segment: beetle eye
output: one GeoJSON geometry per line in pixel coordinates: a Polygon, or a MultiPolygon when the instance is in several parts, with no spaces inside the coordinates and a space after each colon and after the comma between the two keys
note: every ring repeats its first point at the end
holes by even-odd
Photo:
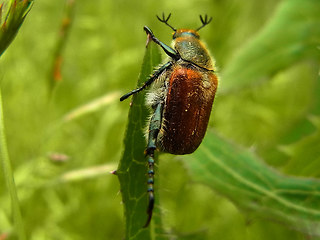
{"type": "Polygon", "coordinates": [[[173,35],[173,39],[177,38],[177,32],[174,32],[173,35]]]}

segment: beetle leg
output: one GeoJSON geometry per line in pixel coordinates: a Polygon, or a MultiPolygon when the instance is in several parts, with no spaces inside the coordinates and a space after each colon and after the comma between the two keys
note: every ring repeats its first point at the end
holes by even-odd
{"type": "Polygon", "coordinates": [[[168,62],[162,66],[152,74],[146,82],[140,87],[131,91],[128,93],[124,95],[120,98],[120,101],[122,101],[126,99],[130,96],[141,91],[154,82],[161,74],[164,71],[168,68],[172,66],[172,62],[168,62]]]}
{"type": "Polygon", "coordinates": [[[168,56],[176,60],[178,60],[180,57],[179,53],[169,46],[165,44],[155,37],[151,29],[146,26],[145,25],[144,29],[146,32],[154,42],[158,44],[165,52],[168,56]]]}
{"type": "Polygon", "coordinates": [[[148,193],[149,201],[147,210],[148,218],[146,223],[144,227],[148,226],[151,220],[154,206],[154,200],[155,202],[154,195],[154,153],[156,149],[156,143],[158,135],[161,125],[162,114],[163,108],[164,103],[159,103],[156,107],[150,121],[148,139],[148,144],[146,150],[146,154],[148,162],[148,182],[147,180],[148,186],[148,193]]]}

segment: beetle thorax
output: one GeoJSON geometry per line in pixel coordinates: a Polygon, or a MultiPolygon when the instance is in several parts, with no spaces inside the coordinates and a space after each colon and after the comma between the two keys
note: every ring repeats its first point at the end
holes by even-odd
{"type": "Polygon", "coordinates": [[[174,33],[173,38],[173,44],[174,48],[180,55],[182,59],[195,64],[203,68],[210,70],[214,70],[214,66],[208,51],[207,52],[206,48],[201,41],[200,41],[198,32],[194,30],[190,29],[179,29],[174,33]]]}

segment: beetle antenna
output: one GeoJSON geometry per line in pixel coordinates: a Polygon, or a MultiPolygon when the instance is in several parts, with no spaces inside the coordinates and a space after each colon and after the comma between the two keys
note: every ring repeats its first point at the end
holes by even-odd
{"type": "Polygon", "coordinates": [[[168,26],[174,31],[176,31],[176,29],[168,23],[169,18],[171,17],[171,13],[169,14],[167,18],[166,18],[164,13],[162,13],[162,20],[157,14],[156,17],[157,17],[159,21],[164,23],[168,26]]]}
{"type": "Polygon", "coordinates": [[[208,19],[207,13],[203,19],[202,15],[200,15],[200,19],[202,23],[202,27],[201,25],[198,29],[195,30],[198,31],[202,28],[210,23],[212,19],[212,17],[211,17],[208,19]]]}

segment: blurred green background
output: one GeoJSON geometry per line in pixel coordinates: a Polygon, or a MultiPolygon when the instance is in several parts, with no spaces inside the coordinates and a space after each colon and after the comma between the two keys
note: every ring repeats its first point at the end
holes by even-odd
{"type": "MultiPolygon", "coordinates": [[[[207,14],[213,17],[212,23],[201,30],[201,36],[216,60],[221,79],[209,127],[232,141],[255,151],[266,163],[285,174],[312,177],[320,177],[320,169],[319,94],[319,55],[312,57],[313,52],[294,61],[287,59],[285,64],[258,77],[259,83],[233,89],[229,86],[238,85],[236,77],[224,84],[224,73],[228,79],[228,68],[236,55],[255,38],[270,20],[281,1],[189,0],[134,1],[130,0],[106,1],[75,1],[72,23],[62,51],[63,61],[61,67],[62,81],[53,84],[52,71],[61,25],[66,9],[66,1],[41,1],[37,0],[16,38],[1,58],[0,79],[8,146],[28,239],[36,240],[51,239],[122,239],[124,235],[124,221],[118,179],[108,172],[116,169],[123,150],[123,140],[130,101],[119,103],[119,97],[135,87],[145,48],[146,35],[143,31],[143,25],[149,26],[160,40],[166,43],[171,42],[171,30],[159,22],[154,15],[172,12],[170,23],[176,27],[196,28],[200,26],[199,14],[207,14]],[[95,105],[89,110],[85,106],[93,101],[95,105]],[[80,115],[68,115],[76,109],[80,115]]],[[[232,202],[205,186],[192,181],[182,160],[170,155],[162,155],[159,162],[160,191],[164,225],[183,239],[315,239],[274,221],[250,217],[250,213],[239,209],[232,202]]],[[[10,201],[3,174],[0,178],[0,239],[14,239],[10,201]]],[[[244,71],[251,68],[254,61],[242,62],[244,71]]],[[[262,68],[279,63],[265,59],[262,68]]],[[[274,42],[269,49],[272,54],[275,46],[282,47],[281,42],[274,42]]],[[[319,36],[315,32],[313,42],[319,41],[319,36]]],[[[309,32],[297,32],[303,35],[309,32]]]]}

